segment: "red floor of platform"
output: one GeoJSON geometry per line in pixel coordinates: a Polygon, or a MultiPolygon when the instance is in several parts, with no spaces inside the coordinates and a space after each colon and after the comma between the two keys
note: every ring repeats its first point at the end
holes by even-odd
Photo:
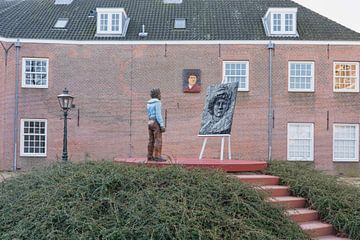
{"type": "Polygon", "coordinates": [[[151,166],[160,166],[158,167],[173,165],[180,165],[185,167],[194,168],[210,168],[221,169],[227,172],[238,172],[259,171],[263,170],[267,167],[267,163],[264,161],[256,161],[234,160],[228,160],[208,159],[204,159],[200,160],[196,158],[180,158],[172,161],[162,162],[146,161],[146,158],[126,158],[128,159],[120,158],[115,158],[114,161],[115,163],[132,164],[145,164],[151,166]]]}

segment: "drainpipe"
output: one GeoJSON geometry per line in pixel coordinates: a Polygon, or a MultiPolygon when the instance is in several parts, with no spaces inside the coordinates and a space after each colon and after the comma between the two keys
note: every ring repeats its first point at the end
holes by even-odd
{"type": "Polygon", "coordinates": [[[268,100],[268,161],[271,161],[272,159],[272,136],[273,118],[273,114],[272,95],[272,60],[273,50],[275,47],[275,45],[270,41],[267,46],[267,48],[269,51],[269,70],[268,68],[269,76],[268,83],[269,87],[268,100]]]}
{"type": "Polygon", "coordinates": [[[15,86],[15,102],[14,121],[14,133],[13,140],[14,138],[13,145],[14,146],[13,149],[14,149],[13,156],[13,171],[15,172],[17,169],[17,149],[18,129],[18,119],[19,115],[18,111],[19,99],[19,56],[21,45],[19,38],[15,43],[16,51],[16,61],[15,86]]]}

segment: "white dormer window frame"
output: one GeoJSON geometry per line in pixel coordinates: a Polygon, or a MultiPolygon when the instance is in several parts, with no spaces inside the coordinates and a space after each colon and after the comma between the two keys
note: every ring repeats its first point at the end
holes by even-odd
{"type": "Polygon", "coordinates": [[[284,36],[282,35],[291,36],[298,36],[297,29],[297,8],[269,8],[267,12],[263,18],[263,22],[265,27],[266,33],[269,36],[280,36],[278,35],[284,36]]]}
{"type": "Polygon", "coordinates": [[[96,9],[97,15],[97,34],[100,35],[123,35],[126,31],[126,26],[127,25],[122,22],[124,19],[128,19],[128,18],[124,9],[122,8],[98,8],[96,9]],[[123,28],[124,25],[124,30],[123,28]]]}

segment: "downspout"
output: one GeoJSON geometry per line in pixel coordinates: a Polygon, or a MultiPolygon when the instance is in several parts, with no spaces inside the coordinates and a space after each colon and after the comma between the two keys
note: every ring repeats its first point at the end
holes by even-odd
{"type": "Polygon", "coordinates": [[[269,87],[268,90],[269,90],[268,95],[268,161],[271,161],[272,159],[272,138],[273,118],[273,105],[272,100],[273,102],[272,95],[272,60],[273,50],[275,47],[275,45],[270,41],[267,46],[267,48],[269,51],[269,60],[268,77],[269,75],[268,82],[269,87]]]}
{"type": "Polygon", "coordinates": [[[17,169],[17,150],[18,130],[18,119],[19,115],[18,111],[19,99],[19,56],[21,45],[21,44],[18,38],[16,42],[15,41],[16,53],[16,61],[15,86],[15,102],[14,121],[14,133],[13,140],[14,138],[13,145],[14,146],[13,149],[14,149],[13,156],[13,171],[15,172],[17,169]]]}

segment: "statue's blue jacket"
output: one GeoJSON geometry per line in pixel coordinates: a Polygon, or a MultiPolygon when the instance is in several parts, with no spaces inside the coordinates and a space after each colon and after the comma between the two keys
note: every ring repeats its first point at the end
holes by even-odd
{"type": "Polygon", "coordinates": [[[147,111],[148,117],[149,119],[153,119],[157,121],[161,128],[165,128],[164,123],[161,113],[161,102],[160,100],[156,98],[153,98],[149,100],[147,104],[147,111]]]}

